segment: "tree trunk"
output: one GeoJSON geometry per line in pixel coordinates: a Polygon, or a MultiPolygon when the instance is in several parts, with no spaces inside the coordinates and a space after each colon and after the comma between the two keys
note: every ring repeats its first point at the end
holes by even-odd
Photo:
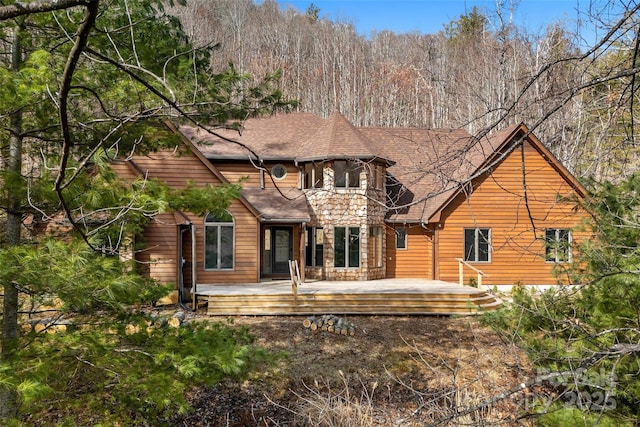
{"type": "MultiPolygon", "coordinates": [[[[18,290],[13,283],[3,283],[4,296],[3,303],[3,314],[0,359],[4,361],[11,361],[17,348],[18,330],[18,290]]],[[[20,189],[13,186],[8,186],[9,204],[7,211],[7,218],[6,241],[8,247],[16,246],[21,243],[21,233],[22,217],[20,208],[21,204],[20,189]]],[[[7,167],[8,172],[17,176],[21,175],[22,163],[22,114],[19,110],[11,115],[10,124],[9,157],[7,167]]],[[[17,417],[19,405],[17,389],[10,388],[0,388],[0,420],[17,417]]],[[[22,27],[15,27],[12,42],[12,62],[11,66],[13,71],[19,71],[22,61],[21,37],[22,27]]]]}

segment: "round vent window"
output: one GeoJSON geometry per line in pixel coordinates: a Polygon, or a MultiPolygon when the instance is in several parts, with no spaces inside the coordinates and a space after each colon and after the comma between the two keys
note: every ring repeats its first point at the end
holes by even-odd
{"type": "Polygon", "coordinates": [[[275,164],[271,169],[271,175],[276,179],[280,180],[284,178],[285,178],[286,174],[287,174],[287,170],[285,166],[281,164],[275,164]]]}

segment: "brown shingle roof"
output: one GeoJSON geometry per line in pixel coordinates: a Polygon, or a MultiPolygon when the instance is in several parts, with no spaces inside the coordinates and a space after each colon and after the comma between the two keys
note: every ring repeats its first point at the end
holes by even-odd
{"type": "Polygon", "coordinates": [[[253,205],[260,214],[259,220],[267,222],[290,222],[297,223],[310,221],[309,208],[304,194],[299,189],[283,189],[280,191],[274,188],[260,189],[262,188],[244,188],[241,193],[251,205],[253,205]]]}
{"type": "MultiPolygon", "coordinates": [[[[462,129],[388,128],[355,128],[344,116],[336,112],[326,120],[311,113],[294,113],[247,120],[239,136],[237,132],[226,130],[215,131],[247,146],[264,160],[279,160],[302,161],[329,160],[338,158],[388,161],[390,208],[388,220],[402,222],[427,222],[496,152],[512,139],[523,125],[515,125],[485,137],[479,140],[462,129]]],[[[248,201],[268,219],[276,219],[284,210],[302,221],[308,221],[308,207],[299,202],[293,203],[272,190],[246,189],[242,192],[248,201]]],[[[200,130],[183,126],[179,130],[199,148],[206,157],[212,159],[247,159],[251,154],[240,145],[228,142],[200,130]]]]}
{"type": "Polygon", "coordinates": [[[465,131],[460,129],[389,128],[362,128],[362,132],[371,139],[375,139],[383,148],[386,156],[396,163],[387,169],[390,176],[388,190],[391,202],[399,208],[391,210],[388,216],[390,220],[402,222],[414,222],[425,221],[460,184],[468,175],[473,167],[465,155],[475,143],[473,137],[465,131]]]}
{"type": "Polygon", "coordinates": [[[303,162],[307,161],[341,159],[351,159],[370,160],[383,157],[380,148],[353,125],[339,112],[334,112],[310,139],[304,142],[296,156],[296,160],[303,162]]]}
{"type": "Polygon", "coordinates": [[[252,155],[244,146],[248,147],[265,160],[276,160],[293,159],[303,142],[309,140],[321,125],[325,123],[324,119],[312,113],[293,113],[289,114],[279,114],[246,120],[240,133],[234,130],[216,129],[215,133],[238,142],[238,143],[229,142],[210,134],[203,130],[189,126],[180,126],[180,132],[198,147],[201,152],[208,158],[225,159],[246,159],[252,155]]]}
{"type": "Polygon", "coordinates": [[[277,114],[272,116],[250,119],[245,122],[240,132],[226,129],[217,129],[213,131],[224,138],[217,137],[203,130],[189,126],[181,126],[180,131],[188,139],[195,144],[206,157],[213,159],[246,159],[254,153],[264,160],[294,160],[301,161],[326,160],[342,158],[370,160],[380,158],[380,148],[365,136],[340,113],[336,111],[326,120],[312,113],[277,114]],[[223,138],[231,139],[236,142],[227,141],[223,138]]]}

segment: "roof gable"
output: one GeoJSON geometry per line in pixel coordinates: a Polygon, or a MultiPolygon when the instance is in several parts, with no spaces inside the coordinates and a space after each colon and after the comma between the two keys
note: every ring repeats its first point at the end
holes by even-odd
{"type": "MultiPolygon", "coordinates": [[[[299,190],[292,190],[288,192],[293,194],[287,194],[272,188],[270,192],[259,188],[256,193],[255,189],[247,189],[243,188],[239,200],[255,217],[262,221],[299,222],[308,222],[310,218],[305,200],[302,194],[299,190]]],[[[180,135],[183,142],[214,175],[220,179],[222,183],[230,183],[226,178],[204,155],[196,146],[171,123],[167,121],[167,126],[172,130],[180,135]]]]}
{"type": "MultiPolygon", "coordinates": [[[[182,141],[185,145],[214,176],[219,179],[221,183],[226,184],[230,183],[227,179],[212,163],[207,160],[198,148],[193,145],[175,126],[174,124],[169,121],[165,121],[165,125],[172,131],[179,135],[182,141]]],[[[256,208],[247,201],[245,197],[241,195],[239,198],[240,203],[246,207],[251,213],[257,217],[260,215],[256,208]]]]}
{"type": "MultiPolygon", "coordinates": [[[[480,176],[483,171],[493,169],[512,152],[526,142],[530,144],[549,164],[559,175],[581,198],[588,194],[585,188],[537,138],[524,124],[520,123],[480,139],[469,151],[467,157],[470,165],[476,165],[466,179],[467,182],[480,176]]],[[[442,211],[464,190],[465,185],[461,185],[450,193],[427,218],[426,222],[439,222],[442,211]]]]}

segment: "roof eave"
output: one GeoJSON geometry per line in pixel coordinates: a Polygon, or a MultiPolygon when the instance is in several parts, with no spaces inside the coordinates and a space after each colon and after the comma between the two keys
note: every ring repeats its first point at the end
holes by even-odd
{"type": "Polygon", "coordinates": [[[304,218],[270,218],[260,217],[259,219],[261,223],[281,223],[296,224],[310,222],[311,218],[310,217],[304,218]]]}
{"type": "Polygon", "coordinates": [[[395,161],[378,156],[370,155],[332,155],[328,156],[299,157],[294,158],[296,163],[315,162],[320,162],[338,160],[353,160],[370,161],[384,163],[388,165],[394,165],[397,163],[395,161]]]}
{"type": "Polygon", "coordinates": [[[386,217],[385,222],[391,224],[424,224],[424,220],[421,218],[411,218],[395,219],[387,218],[386,217]]]}
{"type": "MultiPolygon", "coordinates": [[[[227,161],[231,160],[238,161],[243,161],[252,160],[253,157],[250,155],[217,155],[205,154],[205,156],[208,160],[213,161],[217,160],[220,161],[227,161]]],[[[293,157],[275,156],[260,156],[260,161],[267,161],[272,162],[276,161],[281,162],[294,162],[295,159],[293,157]]]]}

